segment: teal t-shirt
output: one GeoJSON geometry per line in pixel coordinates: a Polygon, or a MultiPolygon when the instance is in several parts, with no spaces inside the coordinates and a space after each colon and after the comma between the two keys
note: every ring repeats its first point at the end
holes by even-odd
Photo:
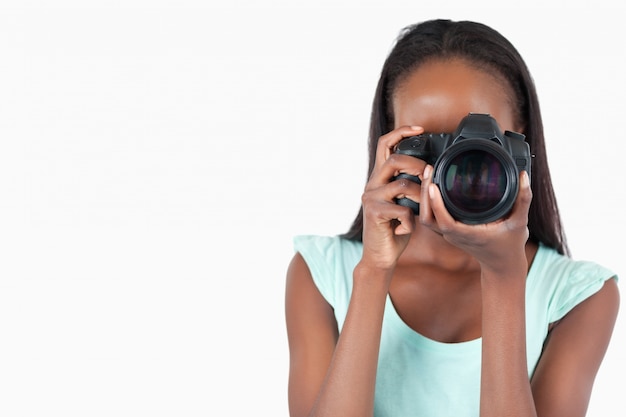
{"type": "MultiPolygon", "coordinates": [[[[481,358],[481,339],[458,343],[442,343],[420,335],[403,322],[397,313],[389,297],[387,298],[382,330],[375,396],[375,417],[388,417],[420,416],[429,417],[448,417],[479,416],[481,358]]],[[[526,297],[526,315],[528,372],[531,377],[540,356],[549,324],[560,319],[575,306],[599,290],[606,280],[616,276],[613,272],[593,262],[573,260],[541,244],[527,276],[526,297]]],[[[345,320],[352,288],[352,272],[362,255],[362,244],[337,237],[307,235],[294,237],[294,249],[304,257],[319,290],[332,307],[340,330],[345,320]]]]}

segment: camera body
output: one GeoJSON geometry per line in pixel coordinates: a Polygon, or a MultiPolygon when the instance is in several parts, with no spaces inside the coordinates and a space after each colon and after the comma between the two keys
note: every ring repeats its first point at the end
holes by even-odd
{"type": "MultiPolygon", "coordinates": [[[[447,211],[456,219],[467,224],[479,224],[492,222],[505,216],[510,212],[519,191],[519,174],[525,170],[530,176],[532,159],[529,146],[523,134],[509,131],[502,132],[494,118],[488,114],[476,113],[469,113],[459,124],[454,133],[428,133],[403,139],[396,146],[395,153],[410,155],[425,161],[433,166],[433,183],[439,186],[447,211]]],[[[398,198],[397,203],[411,208],[415,214],[419,214],[419,204],[407,198],[398,198]]],[[[393,179],[405,178],[420,183],[420,178],[402,173],[393,179]]]]}

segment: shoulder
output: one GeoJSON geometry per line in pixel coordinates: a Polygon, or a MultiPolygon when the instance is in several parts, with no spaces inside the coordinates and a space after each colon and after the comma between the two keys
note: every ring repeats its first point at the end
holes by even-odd
{"type": "Polygon", "coordinates": [[[555,415],[559,409],[560,415],[582,415],[588,404],[591,393],[591,387],[609,345],[618,313],[620,300],[616,279],[608,279],[602,283],[600,289],[568,311],[551,329],[532,383],[537,410],[548,415],[555,415]]]}
{"type": "Polygon", "coordinates": [[[543,349],[532,379],[532,387],[538,414],[553,415],[583,415],[589,400],[594,379],[602,361],[611,338],[619,309],[620,301],[616,273],[594,262],[572,259],[544,246],[540,247],[529,274],[529,279],[533,302],[545,303],[550,324],[547,338],[543,344],[543,349]]]}
{"type": "Polygon", "coordinates": [[[294,248],[296,252],[300,254],[308,266],[314,277],[320,274],[326,274],[337,270],[341,270],[347,267],[351,272],[354,267],[362,255],[362,243],[350,240],[337,236],[301,235],[294,237],[294,248]]]}
{"type": "Polygon", "coordinates": [[[326,257],[335,257],[341,254],[353,252],[362,252],[362,243],[346,239],[339,236],[307,235],[298,235],[293,238],[294,247],[297,252],[304,252],[326,257]]]}
{"type": "Polygon", "coordinates": [[[352,273],[362,254],[362,243],[337,236],[302,235],[294,237],[294,249],[296,254],[292,263],[299,264],[301,269],[307,269],[308,275],[324,298],[335,307],[337,303],[342,303],[346,295],[350,293],[352,282],[352,273]]]}
{"type": "Polygon", "coordinates": [[[539,244],[536,257],[532,265],[545,272],[549,272],[554,274],[573,275],[581,280],[584,275],[608,279],[609,278],[617,278],[614,272],[608,268],[594,261],[586,259],[577,259],[558,253],[556,249],[547,246],[543,244],[539,244]]]}
{"type": "Polygon", "coordinates": [[[529,293],[539,296],[549,302],[550,318],[551,322],[558,320],[583,301],[602,289],[606,281],[617,277],[613,271],[595,262],[584,260],[576,260],[558,253],[557,251],[544,245],[540,245],[534,259],[528,275],[527,289],[529,293]]]}

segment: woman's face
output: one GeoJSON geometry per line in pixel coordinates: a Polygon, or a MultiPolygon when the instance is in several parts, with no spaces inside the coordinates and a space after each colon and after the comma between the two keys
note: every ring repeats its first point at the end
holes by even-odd
{"type": "Polygon", "coordinates": [[[469,113],[487,113],[496,119],[502,131],[507,130],[521,132],[522,127],[516,125],[516,116],[511,104],[511,89],[505,82],[483,70],[477,69],[461,59],[436,60],[425,63],[412,73],[397,87],[392,99],[395,128],[406,125],[415,125],[423,127],[427,133],[452,133],[462,119],[469,113]]]}

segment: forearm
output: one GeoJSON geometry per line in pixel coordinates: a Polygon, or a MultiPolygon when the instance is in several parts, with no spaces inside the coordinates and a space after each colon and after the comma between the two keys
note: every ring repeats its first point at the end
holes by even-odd
{"type": "Polygon", "coordinates": [[[360,417],[373,415],[374,393],[382,324],[389,280],[384,277],[385,272],[375,271],[357,267],[354,273],[354,286],[346,318],[326,377],[310,416],[339,415],[343,417],[356,416],[360,417]]]}
{"type": "Polygon", "coordinates": [[[536,412],[529,381],[527,365],[525,313],[525,268],[517,268],[518,272],[506,277],[502,274],[483,270],[482,277],[482,304],[483,308],[482,331],[482,363],[480,417],[527,416],[536,416],[536,412]]]}

